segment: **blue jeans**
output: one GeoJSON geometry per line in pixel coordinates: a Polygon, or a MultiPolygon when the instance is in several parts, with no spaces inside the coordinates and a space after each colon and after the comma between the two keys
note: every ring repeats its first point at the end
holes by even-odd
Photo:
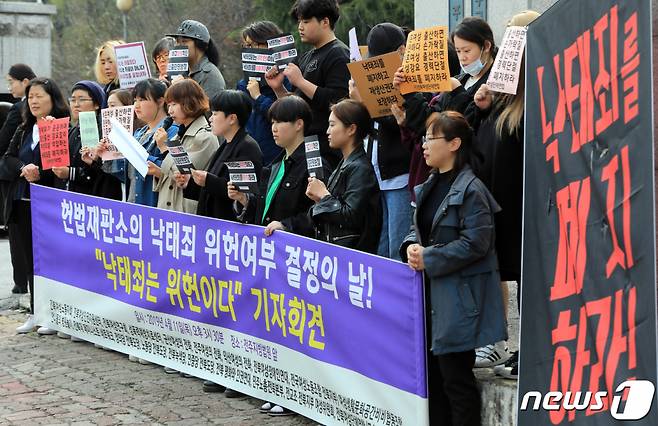
{"type": "Polygon", "coordinates": [[[381,191],[382,208],[383,213],[382,230],[377,251],[378,255],[397,260],[401,260],[399,253],[399,249],[403,240],[408,234],[410,230],[412,219],[412,211],[410,195],[408,188],[404,187],[396,190],[385,190],[381,191]]]}

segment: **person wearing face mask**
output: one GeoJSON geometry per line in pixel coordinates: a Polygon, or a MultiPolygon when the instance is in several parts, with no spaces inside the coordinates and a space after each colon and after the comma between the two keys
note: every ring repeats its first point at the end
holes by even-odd
{"type": "Polygon", "coordinates": [[[220,92],[226,88],[224,77],[218,68],[219,62],[219,52],[217,47],[212,39],[206,26],[198,21],[192,20],[184,20],[175,33],[166,35],[176,39],[177,44],[184,45],[188,48],[189,54],[189,78],[197,82],[203,89],[210,100],[220,92]]]}
{"type": "MultiPolygon", "coordinates": [[[[467,17],[462,20],[451,34],[451,40],[455,48],[461,66],[462,74],[455,78],[451,78],[452,90],[442,95],[440,99],[434,105],[430,106],[424,94],[414,93],[405,95],[406,125],[418,135],[425,131],[425,122],[431,113],[450,110],[460,112],[472,123],[477,109],[474,103],[474,95],[487,80],[497,52],[493,32],[486,21],[478,17],[467,17]]],[[[395,74],[394,85],[398,85],[405,79],[401,67],[395,74]]]]}

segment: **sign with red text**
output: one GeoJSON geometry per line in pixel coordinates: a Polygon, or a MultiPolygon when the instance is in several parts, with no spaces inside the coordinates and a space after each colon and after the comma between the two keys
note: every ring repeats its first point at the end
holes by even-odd
{"type": "Polygon", "coordinates": [[[69,117],[50,120],[39,120],[38,123],[40,152],[41,156],[42,168],[44,170],[50,169],[54,167],[62,167],[70,165],[69,147],[68,142],[69,117]]]}
{"type": "Polygon", "coordinates": [[[144,44],[144,42],[138,42],[119,45],[114,47],[116,57],[117,69],[121,88],[131,89],[140,81],[147,79],[151,76],[150,70],[144,44]]]}
{"type": "Polygon", "coordinates": [[[527,38],[525,180],[521,332],[518,423],[537,425],[613,425],[622,420],[634,420],[633,425],[658,425],[658,409],[655,399],[656,367],[656,278],[653,139],[652,130],[651,3],[644,0],[566,0],[556,4],[528,27],[527,38]]]}

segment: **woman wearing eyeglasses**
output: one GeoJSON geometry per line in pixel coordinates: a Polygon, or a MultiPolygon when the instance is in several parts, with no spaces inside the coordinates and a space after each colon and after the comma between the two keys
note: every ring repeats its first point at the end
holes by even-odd
{"type": "Polygon", "coordinates": [[[167,36],[158,41],[152,51],[151,56],[157,72],[158,76],[157,78],[162,81],[167,81],[167,70],[169,59],[169,51],[173,49],[177,41],[172,37],[167,36]]]}

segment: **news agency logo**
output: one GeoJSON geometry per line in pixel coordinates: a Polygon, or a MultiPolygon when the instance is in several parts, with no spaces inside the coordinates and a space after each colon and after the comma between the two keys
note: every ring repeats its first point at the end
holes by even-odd
{"type": "MultiPolygon", "coordinates": [[[[524,394],[520,408],[521,412],[528,410],[530,399],[534,397],[534,401],[531,410],[536,412],[541,408],[548,411],[555,411],[563,409],[567,411],[601,410],[604,406],[603,400],[608,397],[608,391],[600,391],[593,393],[589,391],[585,392],[578,391],[574,393],[570,392],[551,391],[542,396],[540,391],[529,391],[524,394]]],[[[616,388],[609,414],[616,420],[639,420],[645,417],[650,411],[655,391],[655,386],[652,382],[644,380],[630,380],[622,383],[616,388]],[[621,409],[623,392],[628,389],[628,393],[625,406],[621,409]]]]}

